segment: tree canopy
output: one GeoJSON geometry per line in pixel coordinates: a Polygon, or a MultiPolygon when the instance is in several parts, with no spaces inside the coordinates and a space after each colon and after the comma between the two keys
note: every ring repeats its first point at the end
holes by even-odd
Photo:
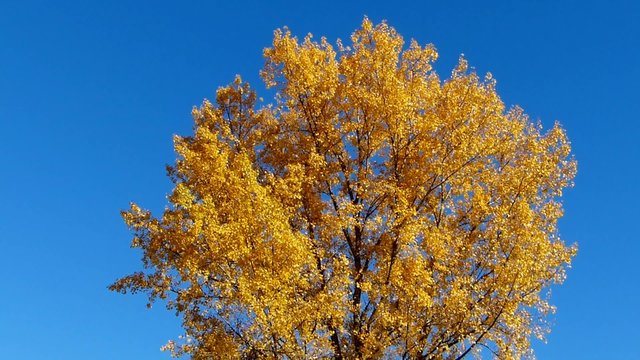
{"type": "Polygon", "coordinates": [[[193,110],[194,136],[174,138],[178,160],[167,170],[175,186],[163,215],[156,216],[134,204],[122,215],[134,234],[133,246],[142,249],[144,270],[118,280],[110,288],[119,292],[146,292],[151,303],[159,298],[182,317],[185,336],[164,346],[176,355],[187,354],[194,358],[295,359],[320,358],[347,359],[399,358],[406,359],[458,359],[476,354],[508,359],[532,355],[530,339],[543,336],[548,329],[545,320],[552,309],[545,291],[551,283],[561,283],[576,249],[560,240],[556,222],[562,215],[561,194],[572,182],[576,169],[566,135],[558,124],[545,132],[518,107],[505,109],[490,73],[480,78],[462,57],[449,78],[442,80],[431,67],[438,55],[433,45],[422,47],[414,40],[407,46],[400,35],[386,23],[374,25],[366,18],[347,46],[339,41],[334,47],[324,37],[317,42],[310,34],[300,41],[285,28],[275,32],[272,46],[264,51],[266,63],[261,74],[267,86],[275,90],[274,102],[263,106],[249,85],[237,77],[233,83],[217,90],[215,101],[207,101],[193,110]]]}

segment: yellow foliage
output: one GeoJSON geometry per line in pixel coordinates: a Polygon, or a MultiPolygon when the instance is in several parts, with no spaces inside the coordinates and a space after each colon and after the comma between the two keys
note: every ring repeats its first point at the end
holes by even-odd
{"type": "Polygon", "coordinates": [[[559,199],[564,188],[571,185],[576,169],[565,134],[558,124],[545,134],[518,107],[506,111],[490,74],[481,79],[462,58],[449,79],[441,80],[431,67],[438,55],[433,46],[421,47],[413,40],[407,49],[401,36],[385,23],[374,25],[366,18],[347,46],[338,41],[337,50],[323,38],[318,43],[309,35],[301,42],[287,30],[276,30],[272,47],[265,50],[266,63],[262,75],[267,85],[277,90],[276,104],[257,108],[255,92],[238,77],[228,86],[218,90],[215,104],[208,101],[194,111],[195,135],[174,139],[178,160],[168,172],[176,185],[163,216],[155,217],[134,204],[122,217],[135,233],[133,245],[143,250],[145,271],[123,278],[110,287],[117,291],[145,291],[152,302],[159,297],[182,316],[186,334],[182,342],[166,345],[175,355],[190,354],[196,359],[222,358],[355,359],[384,358],[456,359],[488,349],[501,358],[518,358],[530,354],[529,337],[544,334],[544,316],[553,309],[540,292],[553,282],[561,282],[576,250],[559,240],[556,224],[563,211],[559,199]]]}

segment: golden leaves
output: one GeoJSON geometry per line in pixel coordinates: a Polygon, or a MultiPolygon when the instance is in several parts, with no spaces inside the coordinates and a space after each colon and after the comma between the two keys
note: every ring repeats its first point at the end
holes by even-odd
{"type": "Polygon", "coordinates": [[[232,84],[217,90],[215,103],[207,101],[193,111],[196,131],[192,137],[175,137],[175,148],[179,158],[169,172],[175,184],[166,212],[158,219],[135,205],[122,216],[135,234],[133,245],[142,249],[146,271],[119,280],[111,289],[148,292],[151,301],[160,296],[183,317],[188,341],[166,347],[177,354],[187,353],[198,359],[216,356],[263,358],[452,358],[475,351],[477,343],[492,348],[507,359],[529,354],[529,336],[542,334],[544,315],[552,308],[539,293],[552,282],[560,282],[576,250],[559,240],[556,225],[563,212],[559,197],[572,182],[576,168],[565,133],[557,124],[545,134],[518,107],[506,111],[490,74],[481,79],[462,56],[451,77],[442,83],[431,66],[438,56],[432,44],[422,48],[414,41],[405,49],[403,37],[385,23],[375,25],[366,18],[347,46],[338,41],[337,51],[323,38],[317,43],[309,34],[301,43],[287,29],[275,31],[272,47],[263,51],[267,62],[261,74],[267,85],[276,87],[276,104],[257,108],[255,92],[238,76],[232,84]]]}

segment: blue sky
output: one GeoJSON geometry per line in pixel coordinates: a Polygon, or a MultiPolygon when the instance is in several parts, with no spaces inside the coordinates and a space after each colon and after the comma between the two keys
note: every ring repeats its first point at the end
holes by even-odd
{"type": "Polygon", "coordinates": [[[258,86],[262,49],[270,44],[273,29],[286,25],[301,37],[310,32],[334,42],[338,37],[346,39],[366,15],[376,22],[385,19],[406,38],[435,44],[441,56],[436,69],[445,77],[462,52],[480,74],[490,70],[498,82],[498,90],[507,104],[520,104],[533,119],[540,119],[547,129],[557,119],[565,126],[579,164],[576,186],[565,193],[565,215],[559,230],[567,243],[579,243],[579,251],[565,285],[553,289],[553,301],[558,307],[548,344],[534,343],[539,359],[640,359],[633,345],[640,341],[640,280],[638,228],[640,211],[638,206],[640,83],[640,6],[632,1],[533,1],[528,3],[455,1],[386,2],[226,2],[42,1],[3,1],[0,11],[0,135],[1,171],[0,244],[4,258],[0,262],[0,351],[5,359],[169,359],[158,347],[180,334],[179,319],[159,305],[147,311],[144,296],[124,296],[108,292],[106,286],[118,277],[140,268],[139,253],[129,249],[130,236],[118,213],[133,200],[150,209],[162,210],[170,185],[163,168],[174,161],[171,135],[191,133],[190,109],[238,74],[258,86]]]}

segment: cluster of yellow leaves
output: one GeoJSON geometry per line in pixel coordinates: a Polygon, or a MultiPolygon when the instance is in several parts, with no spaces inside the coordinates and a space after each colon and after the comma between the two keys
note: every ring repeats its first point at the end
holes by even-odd
{"type": "Polygon", "coordinates": [[[575,250],[559,240],[555,223],[562,214],[559,198],[564,188],[571,185],[576,169],[564,131],[557,125],[545,134],[518,107],[507,111],[495,91],[495,82],[489,74],[481,80],[462,58],[449,79],[441,81],[431,66],[438,56],[433,46],[421,47],[414,41],[405,49],[402,37],[384,23],[374,26],[367,18],[346,47],[339,41],[336,50],[324,38],[316,43],[309,34],[301,43],[285,29],[276,31],[272,47],[265,50],[266,63],[262,75],[267,85],[277,90],[276,104],[257,109],[255,92],[239,79],[218,91],[215,104],[207,101],[194,111],[195,135],[174,139],[179,161],[168,171],[176,186],[160,219],[134,205],[122,215],[135,233],[133,245],[143,250],[146,271],[123,278],[111,286],[115,291],[146,291],[153,302],[158,296],[183,317],[186,341],[166,345],[177,355],[188,353],[196,359],[220,358],[357,359],[382,358],[457,359],[484,349],[501,358],[518,358],[530,353],[529,337],[542,335],[545,315],[553,309],[540,294],[551,282],[561,282],[575,250]]]}

